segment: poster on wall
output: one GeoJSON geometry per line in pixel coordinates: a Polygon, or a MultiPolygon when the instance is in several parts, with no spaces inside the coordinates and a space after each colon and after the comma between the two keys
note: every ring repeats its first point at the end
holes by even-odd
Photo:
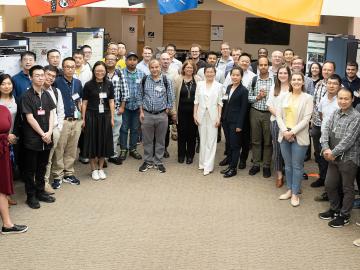
{"type": "Polygon", "coordinates": [[[314,62],[318,62],[322,65],[324,63],[325,59],[326,39],[327,34],[321,33],[308,33],[307,54],[306,74],[307,72],[308,74],[310,65],[314,62]]]}
{"type": "Polygon", "coordinates": [[[48,65],[47,58],[47,52],[52,49],[58,49],[61,55],[61,60],[67,57],[71,57],[73,49],[73,33],[56,33],[34,32],[27,32],[21,33],[23,32],[16,33],[13,32],[9,33],[5,33],[6,36],[13,36],[17,37],[22,36],[29,38],[29,50],[34,52],[37,57],[37,64],[42,65],[48,65]]]}
{"type": "Polygon", "coordinates": [[[22,40],[0,40],[0,74],[2,73],[6,73],[12,76],[16,74],[21,70],[20,61],[20,54],[25,51],[28,50],[28,40],[24,39],[22,40]]]}
{"type": "Polygon", "coordinates": [[[224,27],[223,25],[211,25],[211,41],[223,41],[224,27]]]}

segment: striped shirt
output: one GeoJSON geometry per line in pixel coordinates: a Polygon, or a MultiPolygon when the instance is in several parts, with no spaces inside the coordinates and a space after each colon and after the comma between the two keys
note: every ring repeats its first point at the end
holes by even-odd
{"type": "Polygon", "coordinates": [[[151,75],[146,77],[144,87],[144,89],[141,82],[140,89],[138,96],[138,105],[143,107],[144,110],[151,112],[158,112],[167,109],[171,109],[175,100],[175,97],[172,82],[167,78],[161,74],[159,79],[155,81],[151,75]],[[167,81],[168,89],[166,89],[164,82],[164,77],[167,81]]]}
{"type": "Polygon", "coordinates": [[[353,107],[350,107],[348,111],[343,112],[339,109],[335,111],[327,122],[324,129],[321,137],[322,149],[323,150],[331,149],[333,156],[345,162],[350,160],[359,166],[360,164],[360,113],[356,111],[353,107]]]}
{"type": "Polygon", "coordinates": [[[273,86],[274,82],[272,75],[265,79],[261,79],[258,75],[255,86],[253,89],[252,84],[252,80],[250,81],[248,86],[247,87],[248,91],[249,89],[249,93],[248,100],[249,98],[249,103],[251,103],[251,107],[257,110],[264,111],[268,111],[268,107],[267,107],[266,103],[269,97],[270,91],[273,86]],[[266,93],[266,97],[260,100],[256,100],[256,98],[260,92],[260,89],[264,89],[265,93],[266,93]]]}
{"type": "Polygon", "coordinates": [[[322,98],[326,97],[327,91],[326,83],[325,79],[323,79],[316,84],[314,94],[314,106],[312,118],[313,125],[320,127],[322,122],[320,117],[319,110],[319,105],[322,98]]]}
{"type": "Polygon", "coordinates": [[[117,69],[115,69],[115,71],[112,77],[108,76],[107,76],[109,80],[113,83],[114,90],[115,104],[115,109],[118,110],[120,106],[121,102],[126,102],[129,98],[130,97],[128,85],[127,85],[124,74],[121,70],[117,69]]]}

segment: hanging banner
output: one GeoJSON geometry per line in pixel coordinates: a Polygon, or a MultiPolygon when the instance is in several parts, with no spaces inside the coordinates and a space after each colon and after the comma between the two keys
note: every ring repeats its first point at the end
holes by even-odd
{"type": "Polygon", "coordinates": [[[146,1],[144,0],[128,0],[129,7],[130,6],[131,6],[144,3],[146,1]]]}
{"type": "Polygon", "coordinates": [[[255,15],[277,21],[290,24],[304,25],[311,26],[318,26],[320,23],[320,18],[323,2],[323,0],[271,0],[218,0],[218,1],[231,6],[242,10],[255,15]]]}
{"type": "Polygon", "coordinates": [[[67,9],[77,7],[88,4],[101,1],[105,1],[103,0],[26,0],[26,4],[28,8],[29,12],[31,16],[37,16],[45,14],[59,12],[64,11],[64,9],[67,9]]]}
{"type": "Polygon", "coordinates": [[[197,8],[198,4],[198,0],[158,0],[158,4],[160,11],[160,13],[161,15],[174,13],[184,11],[190,9],[197,8]]]}

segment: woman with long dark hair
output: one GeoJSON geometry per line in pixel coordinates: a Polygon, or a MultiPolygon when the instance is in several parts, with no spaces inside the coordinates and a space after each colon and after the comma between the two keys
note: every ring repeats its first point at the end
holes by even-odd
{"type": "Polygon", "coordinates": [[[103,169],[105,158],[113,155],[113,146],[112,129],[114,125],[114,88],[112,82],[106,78],[107,70],[105,64],[101,61],[94,63],[93,72],[93,77],[91,81],[87,82],[84,87],[83,93],[82,116],[84,120],[83,124],[84,132],[84,156],[90,159],[90,164],[92,172],[92,180],[102,180],[106,179],[106,175],[103,169]]]}
{"type": "Polygon", "coordinates": [[[313,80],[314,86],[315,88],[315,86],[319,81],[323,79],[322,72],[322,67],[319,62],[314,62],[310,65],[309,69],[308,76],[309,77],[313,80]]]}
{"type": "Polygon", "coordinates": [[[279,68],[275,81],[275,86],[271,89],[269,94],[269,98],[266,104],[271,114],[270,120],[271,122],[270,126],[271,130],[272,139],[273,147],[273,160],[274,170],[276,174],[276,187],[280,188],[284,184],[283,173],[283,164],[284,162],[281,154],[280,145],[278,141],[279,129],[276,119],[276,111],[280,104],[280,100],[285,94],[289,92],[291,70],[287,65],[283,67],[279,68]]]}

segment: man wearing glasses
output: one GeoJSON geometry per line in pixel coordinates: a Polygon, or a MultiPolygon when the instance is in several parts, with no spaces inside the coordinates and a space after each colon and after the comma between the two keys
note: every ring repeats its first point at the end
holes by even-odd
{"type": "Polygon", "coordinates": [[[80,110],[81,106],[81,96],[82,88],[81,81],[75,78],[74,79],[75,67],[75,61],[72,57],[68,57],[63,60],[62,64],[64,75],[56,78],[54,86],[60,90],[63,98],[65,116],[63,126],[57,146],[55,150],[55,156],[52,171],[54,178],[52,186],[55,189],[59,189],[61,185],[62,181],[76,185],[80,185],[80,180],[75,177],[74,163],[76,158],[78,141],[81,133],[81,127],[82,123],[80,110]]]}
{"type": "Polygon", "coordinates": [[[192,44],[192,45],[190,49],[190,57],[196,65],[197,66],[197,70],[206,66],[206,62],[200,59],[201,50],[201,46],[198,44],[192,44]]]}
{"type": "Polygon", "coordinates": [[[227,42],[223,42],[221,45],[221,58],[219,58],[215,66],[217,70],[221,70],[225,75],[226,66],[228,65],[232,65],[230,64],[233,63],[233,60],[231,56],[230,55],[230,47],[228,43],[227,42]]]}

